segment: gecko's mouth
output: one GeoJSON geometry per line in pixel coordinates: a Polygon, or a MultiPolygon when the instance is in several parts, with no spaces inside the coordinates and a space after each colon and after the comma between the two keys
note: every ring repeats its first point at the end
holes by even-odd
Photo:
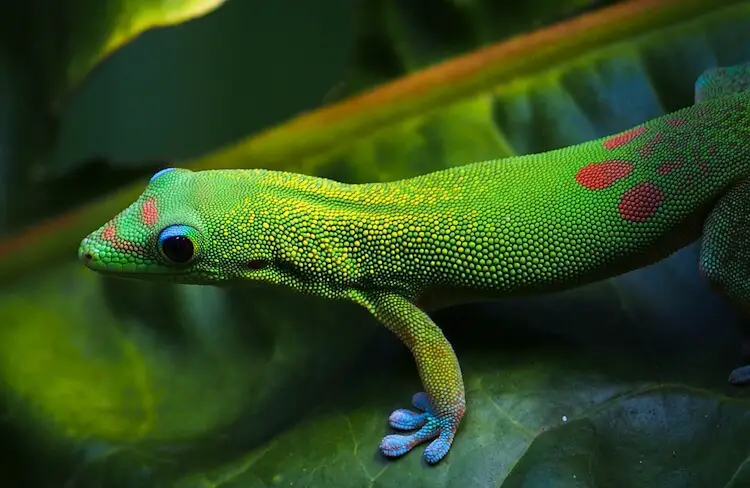
{"type": "Polygon", "coordinates": [[[88,239],[84,239],[78,249],[78,259],[89,269],[103,274],[116,275],[125,278],[140,278],[152,276],[159,274],[161,270],[158,266],[154,266],[143,263],[130,263],[110,262],[101,258],[102,254],[106,254],[89,243],[88,239]]]}
{"type": "Polygon", "coordinates": [[[191,272],[189,268],[177,268],[163,265],[159,263],[131,263],[111,262],[101,258],[107,253],[101,251],[84,239],[78,249],[78,258],[85,267],[100,274],[123,279],[133,280],[162,281],[186,284],[211,282],[213,277],[203,273],[199,275],[191,272]]]}

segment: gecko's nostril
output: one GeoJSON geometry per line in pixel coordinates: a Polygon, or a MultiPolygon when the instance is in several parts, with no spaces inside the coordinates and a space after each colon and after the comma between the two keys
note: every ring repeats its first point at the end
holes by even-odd
{"type": "Polygon", "coordinates": [[[88,252],[84,254],[84,260],[88,262],[89,261],[93,258],[92,254],[88,252]]]}

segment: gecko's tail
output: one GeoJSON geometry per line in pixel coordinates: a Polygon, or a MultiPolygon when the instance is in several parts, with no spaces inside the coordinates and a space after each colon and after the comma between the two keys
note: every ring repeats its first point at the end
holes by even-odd
{"type": "Polygon", "coordinates": [[[697,80],[695,86],[695,103],[698,103],[727,95],[744,91],[750,91],[750,62],[727,67],[716,67],[705,71],[697,80]]]}

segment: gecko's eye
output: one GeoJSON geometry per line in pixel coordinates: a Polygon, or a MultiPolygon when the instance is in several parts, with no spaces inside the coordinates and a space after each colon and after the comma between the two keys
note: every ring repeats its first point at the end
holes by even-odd
{"type": "Polygon", "coordinates": [[[158,243],[159,250],[164,259],[170,264],[182,265],[190,262],[199,254],[201,241],[199,232],[191,227],[183,225],[174,225],[166,228],[159,234],[158,243]]]}

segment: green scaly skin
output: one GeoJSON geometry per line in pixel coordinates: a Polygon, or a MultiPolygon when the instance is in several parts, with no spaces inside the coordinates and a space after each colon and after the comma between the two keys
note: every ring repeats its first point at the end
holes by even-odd
{"type": "MultiPolygon", "coordinates": [[[[414,356],[425,391],[412,398],[418,412],[400,409],[390,415],[391,426],[415,433],[385,436],[380,449],[387,456],[398,456],[431,439],[423,456],[431,464],[446,456],[465,411],[464,384],[454,349],[425,312],[455,302],[550,292],[610,277],[656,262],[702,236],[700,269],[705,277],[729,299],[743,306],[750,303],[750,213],[744,212],[750,203],[750,64],[707,71],[696,84],[696,104],[613,136],[545,153],[476,163],[394,182],[354,185],[299,174],[262,170],[223,170],[192,172],[181,168],[158,172],[136,202],[83,240],[78,254],[88,267],[99,272],[133,278],[204,284],[253,281],[279,285],[332,299],[348,299],[360,304],[404,342],[414,356]]],[[[750,377],[747,367],[735,369],[730,380],[740,383],[750,377]]]]}

